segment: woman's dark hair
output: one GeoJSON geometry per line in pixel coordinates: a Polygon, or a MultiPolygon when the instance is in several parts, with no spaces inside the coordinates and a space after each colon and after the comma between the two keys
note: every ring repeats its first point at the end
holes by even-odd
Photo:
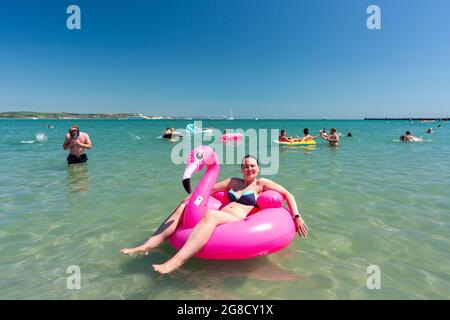
{"type": "Polygon", "coordinates": [[[307,134],[308,136],[309,132],[308,128],[304,128],[303,131],[306,136],[307,134]]]}
{"type": "Polygon", "coordinates": [[[283,129],[283,131],[282,129],[280,134],[282,134],[286,132],[287,131],[283,129]]]}
{"type": "Polygon", "coordinates": [[[410,131],[406,131],[405,134],[407,135],[411,135],[411,132],[410,131]]]}
{"type": "MultiPolygon", "coordinates": [[[[259,162],[257,158],[249,154],[248,154],[243,158],[242,162],[244,162],[244,160],[248,158],[252,158],[252,159],[256,160],[258,166],[259,166],[259,162]]],[[[241,162],[241,166],[242,168],[242,164],[241,162]]]]}

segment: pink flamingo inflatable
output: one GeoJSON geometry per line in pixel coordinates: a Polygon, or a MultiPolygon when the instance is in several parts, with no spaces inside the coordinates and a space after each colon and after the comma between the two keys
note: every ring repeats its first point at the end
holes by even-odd
{"type": "MultiPolygon", "coordinates": [[[[282,207],[283,199],[279,193],[271,190],[262,193],[257,200],[258,207],[248,216],[243,220],[217,226],[208,242],[195,256],[200,258],[213,259],[245,259],[265,255],[282,249],[288,246],[295,237],[296,229],[292,216],[286,208],[282,207]]],[[[218,210],[229,202],[224,192],[219,192],[211,196],[211,192],[219,174],[219,164],[217,156],[213,149],[207,146],[199,146],[191,151],[183,176],[183,185],[187,192],[191,193],[190,179],[195,173],[201,171],[206,164],[206,171],[194,191],[185,209],[180,225],[168,240],[175,248],[180,249],[184,244],[195,226],[209,209],[218,210]]]]}

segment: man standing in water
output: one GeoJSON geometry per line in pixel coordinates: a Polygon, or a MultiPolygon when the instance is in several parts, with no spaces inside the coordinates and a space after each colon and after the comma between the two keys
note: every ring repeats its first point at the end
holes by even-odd
{"type": "Polygon", "coordinates": [[[92,148],[92,144],[89,137],[87,133],[81,132],[79,131],[78,127],[74,125],[74,126],[70,127],[69,132],[66,136],[63,146],[64,150],[71,149],[67,159],[69,165],[86,162],[88,160],[87,156],[83,150],[92,148]]]}
{"type": "Polygon", "coordinates": [[[338,146],[340,138],[338,133],[337,132],[336,128],[332,128],[331,131],[331,135],[327,135],[326,133],[320,132],[320,136],[325,140],[327,140],[330,144],[332,146],[338,146]]]}

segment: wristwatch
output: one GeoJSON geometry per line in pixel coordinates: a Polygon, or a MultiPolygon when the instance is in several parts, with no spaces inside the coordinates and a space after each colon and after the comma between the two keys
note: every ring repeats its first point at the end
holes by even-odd
{"type": "Polygon", "coordinates": [[[294,218],[299,218],[300,216],[300,214],[296,214],[295,216],[294,214],[294,218]]]}

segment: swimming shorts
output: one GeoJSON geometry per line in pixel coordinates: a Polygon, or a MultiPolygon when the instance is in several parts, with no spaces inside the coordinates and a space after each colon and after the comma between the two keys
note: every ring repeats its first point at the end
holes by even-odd
{"type": "Polygon", "coordinates": [[[68,163],[69,165],[72,164],[83,163],[87,161],[88,159],[87,155],[85,154],[79,155],[81,156],[76,156],[72,154],[69,154],[67,158],[68,163]]]}

